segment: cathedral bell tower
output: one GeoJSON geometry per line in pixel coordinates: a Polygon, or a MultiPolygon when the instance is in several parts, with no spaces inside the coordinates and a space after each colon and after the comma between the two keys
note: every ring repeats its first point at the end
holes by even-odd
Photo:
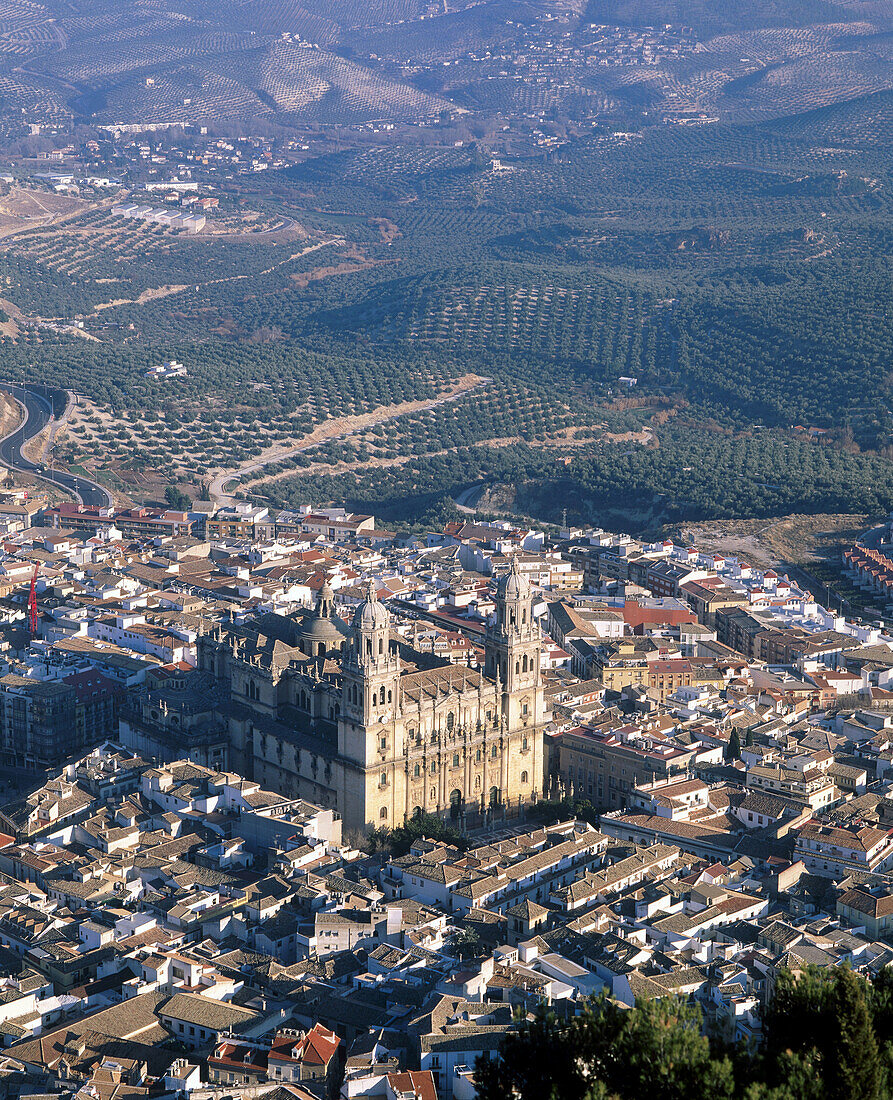
{"type": "Polygon", "coordinates": [[[509,730],[539,724],[539,666],[541,647],[539,626],[533,615],[533,598],[529,579],[518,569],[517,558],[513,558],[509,572],[500,580],[497,588],[495,620],[487,630],[485,646],[485,673],[491,679],[500,681],[502,689],[502,717],[509,730]]]}
{"type": "Polygon", "coordinates": [[[342,666],[342,695],[339,745],[341,753],[368,764],[379,758],[383,744],[389,747],[398,705],[399,659],[390,644],[390,617],[386,608],[377,598],[374,585],[370,583],[367,597],[357,608],[352,623],[353,638],[342,666]]]}

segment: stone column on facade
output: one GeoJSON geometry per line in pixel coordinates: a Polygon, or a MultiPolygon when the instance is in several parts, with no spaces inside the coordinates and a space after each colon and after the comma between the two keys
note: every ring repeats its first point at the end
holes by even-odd
{"type": "Polygon", "coordinates": [[[408,744],[404,743],[404,821],[408,820],[410,811],[411,766],[409,760],[409,748],[408,744]]]}
{"type": "Polygon", "coordinates": [[[464,813],[466,803],[473,792],[472,773],[472,752],[469,742],[469,729],[463,728],[463,772],[464,776],[463,787],[463,804],[462,808],[464,813]]]}

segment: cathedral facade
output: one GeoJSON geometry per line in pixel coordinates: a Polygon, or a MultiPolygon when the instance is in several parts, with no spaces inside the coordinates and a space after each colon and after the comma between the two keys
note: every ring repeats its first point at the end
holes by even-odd
{"type": "Polygon", "coordinates": [[[218,714],[228,729],[230,766],[268,789],[339,810],[346,830],[361,833],[380,826],[393,827],[421,812],[452,816],[535,800],[543,788],[543,690],[540,681],[540,639],[529,582],[514,566],[498,585],[496,618],[486,632],[484,673],[417,654],[391,635],[389,613],[371,588],[348,628],[335,613],[332,591],[323,587],[315,611],[296,618],[268,614],[248,624],[218,629],[198,638],[199,667],[213,676],[221,702],[218,714]]]}

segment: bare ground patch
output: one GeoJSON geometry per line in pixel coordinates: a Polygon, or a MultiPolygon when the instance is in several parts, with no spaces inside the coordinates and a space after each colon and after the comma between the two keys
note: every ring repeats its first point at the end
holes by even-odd
{"type": "Polygon", "coordinates": [[[305,289],[310,283],[335,276],[352,274],[375,267],[396,262],[392,260],[373,260],[351,245],[346,254],[349,258],[337,264],[318,267],[306,272],[291,274],[290,279],[298,288],[305,289]]]}
{"type": "Polygon", "coordinates": [[[149,288],[141,292],[137,298],[131,299],[125,298],[97,304],[93,309],[93,314],[103,310],[126,304],[135,304],[139,305],[179,293],[186,289],[188,284],[174,284],[153,288],[149,288]]]}
{"type": "Polygon", "coordinates": [[[18,403],[4,392],[0,392],[0,439],[4,438],[13,431],[22,422],[22,410],[18,403]]]}
{"type": "Polygon", "coordinates": [[[672,529],[680,539],[703,550],[738,556],[758,566],[790,565],[836,557],[845,546],[851,545],[856,536],[868,526],[868,517],[863,514],[822,514],[813,516],[797,515],[772,519],[729,521],[707,521],[680,525],[672,529]]]}

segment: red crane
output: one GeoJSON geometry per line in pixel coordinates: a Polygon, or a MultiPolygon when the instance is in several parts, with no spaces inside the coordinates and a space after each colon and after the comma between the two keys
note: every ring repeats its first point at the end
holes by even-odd
{"type": "Polygon", "coordinates": [[[38,636],[38,617],[36,587],[36,583],[39,570],[39,564],[36,564],[30,585],[28,601],[28,627],[31,637],[34,638],[38,636]]]}

